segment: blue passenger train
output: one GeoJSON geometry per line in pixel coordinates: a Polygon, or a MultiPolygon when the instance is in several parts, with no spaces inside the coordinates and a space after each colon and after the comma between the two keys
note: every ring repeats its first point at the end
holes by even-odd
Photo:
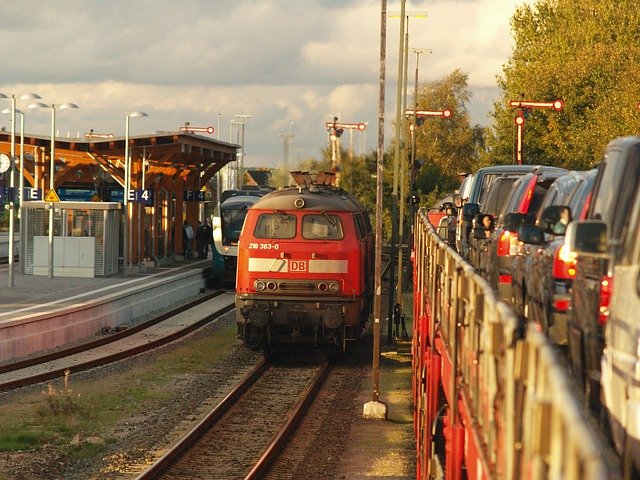
{"type": "Polygon", "coordinates": [[[236,276],[238,244],[239,238],[247,211],[259,198],[273,190],[268,188],[244,188],[239,190],[225,190],[220,197],[220,202],[216,208],[212,217],[213,238],[212,255],[212,264],[215,277],[219,284],[234,285],[236,276]]]}

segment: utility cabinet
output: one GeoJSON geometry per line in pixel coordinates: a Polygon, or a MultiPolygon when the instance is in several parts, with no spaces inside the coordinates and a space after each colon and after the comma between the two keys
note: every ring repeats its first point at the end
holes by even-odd
{"type": "MultiPolygon", "coordinates": [[[[118,273],[118,265],[120,237],[121,207],[119,202],[57,202],[52,204],[54,209],[53,224],[53,276],[85,277],[108,276],[118,273]]],[[[24,274],[48,275],[50,270],[49,261],[50,244],[49,237],[50,210],[51,203],[39,201],[23,202],[21,214],[20,264],[24,274]]]]}

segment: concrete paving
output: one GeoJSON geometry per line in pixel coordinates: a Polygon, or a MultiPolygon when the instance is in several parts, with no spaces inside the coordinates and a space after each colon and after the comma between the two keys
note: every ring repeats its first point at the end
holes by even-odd
{"type": "Polygon", "coordinates": [[[145,268],[145,272],[121,276],[85,278],[37,276],[20,274],[19,264],[14,264],[14,286],[9,288],[9,265],[0,265],[0,361],[4,361],[86,338],[106,327],[113,327],[196,294],[211,284],[209,268],[211,260],[176,260],[165,266],[145,268]]]}

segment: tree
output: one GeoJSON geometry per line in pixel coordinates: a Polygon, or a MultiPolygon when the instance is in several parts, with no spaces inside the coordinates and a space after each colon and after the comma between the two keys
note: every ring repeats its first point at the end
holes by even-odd
{"type": "Polygon", "coordinates": [[[416,150],[415,159],[423,166],[416,171],[416,190],[421,199],[421,205],[428,206],[441,195],[457,188],[460,183],[457,178],[458,173],[474,171],[479,165],[484,147],[484,129],[479,126],[471,127],[467,106],[472,94],[468,87],[468,75],[457,69],[440,80],[420,84],[418,90],[418,110],[441,110],[448,108],[453,112],[450,118],[436,118],[426,117],[423,124],[416,129],[416,150]]]}
{"type": "Polygon", "coordinates": [[[507,102],[524,96],[526,100],[549,101],[559,98],[564,100],[565,106],[561,112],[537,109],[530,111],[524,128],[523,151],[525,162],[557,165],[575,169],[590,168],[598,162],[607,143],[614,137],[636,133],[640,119],[636,106],[640,98],[640,84],[637,80],[640,69],[640,7],[636,1],[626,0],[539,0],[534,6],[524,5],[516,10],[511,22],[515,41],[513,54],[498,81],[502,91],[501,98],[494,106],[494,126],[487,142],[491,156],[498,163],[513,163],[514,128],[514,113],[507,102]]]}

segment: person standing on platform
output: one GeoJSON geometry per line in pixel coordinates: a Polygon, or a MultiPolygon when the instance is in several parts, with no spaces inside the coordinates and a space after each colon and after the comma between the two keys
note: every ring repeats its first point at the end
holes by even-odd
{"type": "Polygon", "coordinates": [[[206,258],[206,241],[204,224],[198,220],[198,225],[196,229],[196,234],[195,234],[197,250],[198,254],[198,259],[202,259],[206,258]]]}
{"type": "Polygon", "coordinates": [[[185,259],[189,259],[193,258],[193,250],[192,252],[194,234],[193,230],[186,220],[184,221],[183,232],[184,256],[185,259]]]}
{"type": "Polygon", "coordinates": [[[203,227],[204,233],[203,237],[204,239],[204,258],[208,257],[209,246],[213,244],[213,232],[210,220],[209,218],[206,218],[203,227]]]}

